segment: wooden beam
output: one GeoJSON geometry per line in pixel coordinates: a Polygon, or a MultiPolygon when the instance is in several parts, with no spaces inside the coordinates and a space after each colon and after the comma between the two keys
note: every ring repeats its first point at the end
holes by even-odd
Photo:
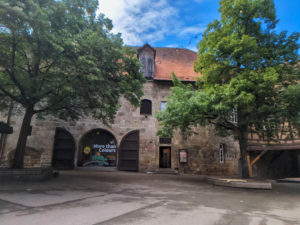
{"type": "Polygon", "coordinates": [[[264,151],[266,150],[271,151],[276,150],[274,151],[291,150],[300,150],[300,145],[298,144],[283,144],[281,145],[252,145],[248,146],[247,151],[264,151]]]}
{"type": "Polygon", "coordinates": [[[249,177],[252,177],[253,173],[251,162],[250,157],[250,153],[248,153],[247,156],[248,167],[249,173],[249,177]]]}
{"type": "Polygon", "coordinates": [[[251,166],[253,166],[264,154],[268,151],[266,150],[265,150],[259,154],[251,163],[251,166]]]}
{"type": "Polygon", "coordinates": [[[252,177],[253,175],[253,166],[267,151],[268,150],[264,150],[264,151],[260,153],[256,158],[255,156],[255,158],[251,163],[250,154],[249,152],[247,155],[248,168],[249,172],[249,177],[252,177]]]}

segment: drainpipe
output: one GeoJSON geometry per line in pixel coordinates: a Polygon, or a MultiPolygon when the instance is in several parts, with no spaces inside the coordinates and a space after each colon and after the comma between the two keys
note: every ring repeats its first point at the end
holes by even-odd
{"type": "MultiPolygon", "coordinates": [[[[0,162],[1,162],[3,157],[6,144],[7,138],[7,134],[2,134],[0,140],[0,162]]],[[[13,102],[11,99],[10,104],[10,105],[8,113],[7,121],[7,125],[10,125],[11,117],[13,106],[13,102]]]]}

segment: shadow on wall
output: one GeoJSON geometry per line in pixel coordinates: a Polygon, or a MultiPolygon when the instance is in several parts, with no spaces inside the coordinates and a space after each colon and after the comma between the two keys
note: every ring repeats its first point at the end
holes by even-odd
{"type": "MultiPolygon", "coordinates": [[[[31,147],[26,147],[25,151],[24,162],[24,167],[40,167],[41,165],[41,156],[43,152],[43,150],[39,150],[31,147]]],[[[13,159],[15,154],[15,150],[14,150],[9,153],[8,158],[9,165],[12,165],[13,159]]]]}

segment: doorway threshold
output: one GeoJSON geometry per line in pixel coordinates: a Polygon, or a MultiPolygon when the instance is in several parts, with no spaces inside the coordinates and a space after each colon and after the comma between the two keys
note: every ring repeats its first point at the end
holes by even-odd
{"type": "Polygon", "coordinates": [[[170,174],[177,175],[178,173],[178,171],[176,170],[171,169],[173,168],[160,168],[153,173],[158,174],[170,174]]]}

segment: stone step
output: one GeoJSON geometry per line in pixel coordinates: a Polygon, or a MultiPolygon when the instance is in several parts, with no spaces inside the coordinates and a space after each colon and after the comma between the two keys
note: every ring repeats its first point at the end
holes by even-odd
{"type": "Polygon", "coordinates": [[[179,173],[177,171],[170,168],[161,168],[153,172],[155,174],[171,174],[176,175],[179,173]]]}
{"type": "Polygon", "coordinates": [[[222,186],[238,188],[255,189],[260,189],[271,190],[272,188],[272,186],[271,182],[266,181],[262,181],[249,179],[236,179],[226,178],[212,177],[208,177],[207,179],[208,183],[213,184],[218,186],[222,186]]]}
{"type": "Polygon", "coordinates": [[[102,167],[93,166],[89,167],[76,167],[75,170],[91,171],[98,171],[111,172],[118,171],[117,168],[118,167],[102,167]]]}

